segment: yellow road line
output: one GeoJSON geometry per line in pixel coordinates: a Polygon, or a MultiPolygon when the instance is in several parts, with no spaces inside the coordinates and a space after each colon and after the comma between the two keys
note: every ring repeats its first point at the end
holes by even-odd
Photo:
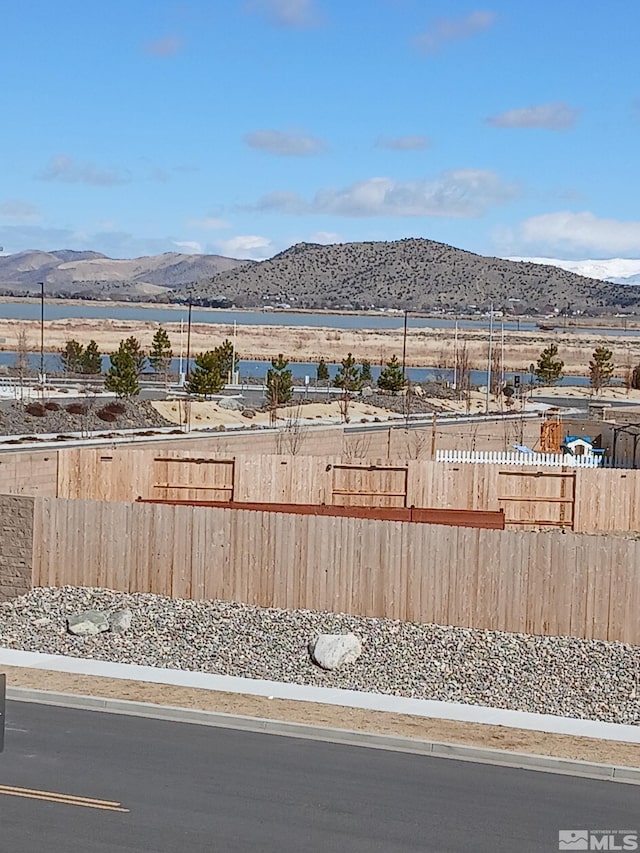
{"type": "Polygon", "coordinates": [[[113,801],[109,801],[64,794],[36,789],[22,788],[11,786],[0,785],[0,795],[12,796],[32,799],[62,804],[116,812],[129,813],[128,809],[121,807],[120,803],[113,801]]]}

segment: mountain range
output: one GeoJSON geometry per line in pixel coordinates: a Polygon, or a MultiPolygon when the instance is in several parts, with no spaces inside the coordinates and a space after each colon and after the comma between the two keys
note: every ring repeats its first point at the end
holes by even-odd
{"type": "Polygon", "coordinates": [[[270,304],[306,308],[402,308],[427,311],[487,310],[491,304],[510,313],[580,312],[593,314],[640,310],[640,290],[631,286],[606,282],[546,263],[482,256],[427,239],[412,238],[389,242],[364,242],[327,245],[300,243],[265,261],[228,270],[187,288],[178,298],[190,298],[205,305],[209,299],[227,300],[244,307],[270,304]]]}
{"type": "Polygon", "coordinates": [[[120,299],[147,298],[166,293],[170,289],[179,289],[204,277],[213,275],[240,265],[251,263],[215,255],[199,255],[171,253],[125,260],[110,258],[98,252],[63,250],[48,252],[34,250],[0,256],[0,291],[18,293],[39,292],[40,282],[44,282],[48,296],[64,296],[120,299]]]}
{"type": "Polygon", "coordinates": [[[299,243],[263,262],[247,261],[215,255],[170,253],[133,259],[113,259],[94,251],[28,251],[0,256],[0,294],[35,295],[44,281],[47,296],[161,302],[192,302],[212,306],[321,308],[350,309],[392,308],[431,311],[487,310],[490,305],[512,313],[582,312],[591,314],[640,311],[640,269],[640,261],[627,259],[568,261],[546,258],[508,258],[486,257],[426,239],[413,238],[395,241],[359,242],[330,245],[299,243]]]}

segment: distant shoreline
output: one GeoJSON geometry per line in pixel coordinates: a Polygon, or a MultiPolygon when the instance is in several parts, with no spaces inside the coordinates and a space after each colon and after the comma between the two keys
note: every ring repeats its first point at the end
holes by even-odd
{"type": "MultiPolygon", "coordinates": [[[[495,321],[533,323],[552,326],[558,334],[565,328],[592,329],[603,328],[627,329],[631,330],[640,329],[640,317],[635,316],[623,317],[612,314],[593,317],[567,320],[566,324],[563,318],[550,318],[544,315],[505,315],[495,321]]],[[[194,304],[193,309],[199,312],[222,313],[235,312],[240,313],[313,315],[403,318],[405,312],[399,309],[392,311],[332,309],[283,308],[245,307],[214,308],[194,304]]],[[[188,306],[184,303],[164,303],[112,300],[92,300],[45,296],[45,303],[106,308],[161,310],[186,312],[188,306]]],[[[488,319],[488,313],[478,314],[465,313],[447,314],[419,311],[409,311],[409,316],[424,319],[459,321],[479,321],[488,319]]],[[[11,297],[0,294],[0,304],[40,304],[40,297],[36,295],[28,297],[11,297]]]]}

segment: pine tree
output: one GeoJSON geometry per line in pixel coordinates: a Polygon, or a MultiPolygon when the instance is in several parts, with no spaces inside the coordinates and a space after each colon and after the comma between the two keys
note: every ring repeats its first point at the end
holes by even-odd
{"type": "Polygon", "coordinates": [[[201,396],[209,396],[220,392],[223,388],[225,383],[220,370],[220,360],[216,350],[210,350],[196,356],[194,360],[195,366],[186,383],[187,392],[192,395],[201,396]]]}
{"type": "Polygon", "coordinates": [[[561,359],[557,358],[558,352],[558,348],[556,344],[552,343],[543,350],[537,362],[534,372],[537,381],[541,384],[548,385],[553,385],[562,379],[564,363],[561,359]]]}
{"type": "Polygon", "coordinates": [[[640,390],[640,365],[638,365],[632,369],[630,380],[630,388],[636,390],[640,390]]]}
{"type": "Polygon", "coordinates": [[[272,413],[271,420],[275,420],[275,412],[278,407],[290,401],[293,395],[293,379],[291,371],[288,367],[289,361],[279,354],[277,358],[272,360],[270,369],[268,370],[266,380],[266,396],[269,407],[272,413]]]}
{"type": "Polygon", "coordinates": [[[329,370],[324,359],[321,358],[317,366],[317,382],[326,382],[330,379],[330,375],[329,370]]]}
{"type": "Polygon", "coordinates": [[[137,362],[130,345],[129,341],[121,341],[117,352],[110,356],[111,365],[107,372],[105,379],[105,386],[106,390],[113,392],[119,397],[131,397],[139,395],[140,389],[138,381],[137,362]]]}
{"type": "Polygon", "coordinates": [[[613,351],[601,345],[596,348],[593,353],[592,358],[589,364],[590,383],[595,392],[598,393],[602,387],[609,384],[613,375],[614,370],[613,357],[613,351]]]}
{"type": "Polygon", "coordinates": [[[60,352],[60,360],[62,364],[62,368],[65,373],[70,373],[75,374],[83,372],[84,354],[84,348],[80,343],[73,339],[66,342],[65,346],[60,352]]]}
{"type": "Polygon", "coordinates": [[[222,378],[225,383],[233,379],[233,375],[235,371],[234,358],[234,348],[231,340],[225,339],[222,344],[214,349],[218,363],[218,368],[222,378]]]}
{"type": "Polygon", "coordinates": [[[122,345],[129,353],[137,375],[140,376],[145,370],[147,358],[138,340],[133,335],[124,341],[122,345]]]}
{"type": "Polygon", "coordinates": [[[165,329],[161,327],[155,332],[152,342],[152,346],[149,355],[149,362],[154,372],[162,376],[166,385],[168,381],[168,376],[173,354],[169,337],[165,329]]]}
{"type": "Polygon", "coordinates": [[[397,357],[394,355],[381,372],[378,382],[378,387],[382,390],[390,391],[395,394],[402,390],[406,384],[406,380],[403,373],[402,368],[398,361],[397,357]]]}
{"type": "Polygon", "coordinates": [[[90,340],[86,347],[83,354],[81,372],[87,375],[98,375],[102,373],[102,359],[100,351],[95,340],[90,340]]]}
{"type": "Polygon", "coordinates": [[[347,392],[360,390],[362,383],[361,374],[351,353],[348,353],[347,357],[342,360],[334,381],[335,387],[341,388],[347,392]]]}
{"type": "Polygon", "coordinates": [[[361,384],[373,384],[373,379],[371,369],[371,363],[367,360],[363,360],[360,369],[360,378],[361,384]]]}

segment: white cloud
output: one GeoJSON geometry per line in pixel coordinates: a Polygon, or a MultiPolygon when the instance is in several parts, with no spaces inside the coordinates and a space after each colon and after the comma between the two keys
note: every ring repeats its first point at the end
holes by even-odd
{"type": "Polygon", "coordinates": [[[628,221],[600,218],[588,211],[578,212],[563,211],[532,217],[524,221],[514,230],[508,230],[498,237],[506,244],[516,249],[508,254],[526,254],[532,250],[538,254],[560,254],[577,256],[594,255],[612,256],[617,254],[636,255],[640,256],[640,221],[628,221]]]}
{"type": "Polygon", "coordinates": [[[126,232],[113,230],[86,231],[29,225],[0,225],[0,243],[8,254],[31,249],[47,251],[63,249],[90,250],[101,252],[112,258],[129,258],[175,251],[176,243],[172,237],[140,237],[126,232]]]}
{"type": "Polygon", "coordinates": [[[162,58],[172,56],[181,50],[184,44],[183,39],[177,36],[170,36],[149,42],[144,45],[144,52],[151,55],[162,58]]]}
{"type": "Polygon", "coordinates": [[[192,254],[203,254],[203,249],[200,243],[196,241],[173,241],[175,246],[179,248],[182,252],[192,254]]]}
{"type": "Polygon", "coordinates": [[[250,11],[257,11],[265,15],[272,24],[287,28],[309,28],[318,25],[320,18],[314,0],[250,0],[245,7],[250,11]]]}
{"type": "Polygon", "coordinates": [[[257,235],[240,235],[226,240],[220,241],[216,244],[218,252],[224,256],[236,258],[260,260],[271,256],[275,250],[272,242],[269,238],[257,235]]]}
{"type": "Polygon", "coordinates": [[[316,231],[310,235],[310,242],[327,245],[330,244],[334,244],[343,242],[341,235],[335,232],[321,231],[316,231]]]}
{"type": "Polygon", "coordinates": [[[426,53],[435,53],[447,42],[470,37],[491,27],[495,21],[495,13],[488,11],[474,11],[464,16],[456,18],[441,18],[435,21],[432,27],[416,39],[417,46],[426,53]]]}
{"type": "Polygon", "coordinates": [[[509,200],[517,196],[517,187],[503,181],[496,173],[489,170],[458,169],[442,173],[434,179],[399,182],[387,177],[374,177],[341,189],[327,188],[318,191],[312,201],[308,203],[294,193],[279,192],[270,194],[259,200],[256,206],[259,210],[292,213],[317,213],[351,217],[422,217],[426,216],[467,218],[481,215],[486,208],[509,200]]]}
{"type": "Polygon", "coordinates": [[[539,128],[559,131],[573,129],[580,112],[564,102],[554,103],[509,110],[486,119],[486,123],[496,128],[539,128]]]}
{"type": "Polygon", "coordinates": [[[129,182],[130,176],[127,172],[120,170],[102,169],[89,162],[83,162],[75,160],[66,155],[57,155],[51,159],[45,168],[36,177],[46,181],[59,181],[65,183],[75,183],[99,186],[111,186],[129,182]]]}
{"type": "Polygon", "coordinates": [[[215,217],[206,217],[202,218],[196,218],[187,220],[187,224],[189,227],[196,228],[203,230],[218,230],[230,227],[228,222],[223,219],[215,217]]]}
{"type": "Polygon", "coordinates": [[[394,151],[403,151],[422,150],[430,147],[431,141],[429,137],[422,135],[407,135],[396,137],[379,137],[375,142],[376,147],[394,151]]]}
{"type": "Polygon", "coordinates": [[[10,199],[0,204],[0,220],[9,223],[18,223],[23,222],[36,221],[42,217],[41,212],[33,205],[27,202],[15,199],[10,199]]]}
{"type": "Polygon", "coordinates": [[[244,140],[249,147],[279,156],[312,156],[322,153],[325,149],[325,143],[320,139],[305,133],[285,132],[268,129],[250,131],[245,135],[244,140]]]}

